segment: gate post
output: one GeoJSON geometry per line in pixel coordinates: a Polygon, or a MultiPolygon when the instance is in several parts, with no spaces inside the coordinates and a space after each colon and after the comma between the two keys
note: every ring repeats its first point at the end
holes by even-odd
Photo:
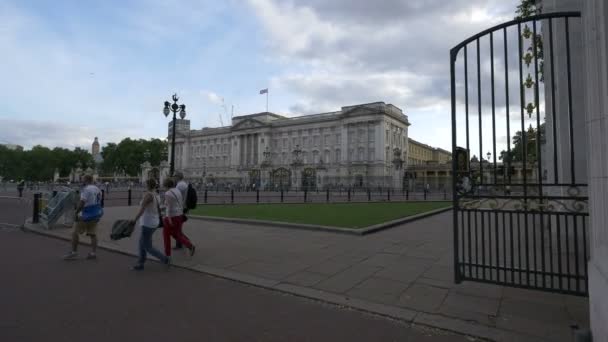
{"type": "Polygon", "coordinates": [[[232,188],[231,193],[231,204],[234,204],[234,191],[232,188]]]}
{"type": "Polygon", "coordinates": [[[281,190],[280,196],[281,202],[282,204],[284,201],[284,192],[282,188],[281,190]]]}
{"type": "Polygon", "coordinates": [[[348,202],[352,201],[351,200],[351,190],[349,187],[348,192],[348,202]]]}
{"type": "Polygon", "coordinates": [[[208,191],[209,190],[205,189],[204,196],[204,203],[207,204],[208,200],[208,191]]]}
{"type": "Polygon", "coordinates": [[[391,201],[391,195],[390,197],[391,193],[390,195],[391,190],[392,189],[388,188],[387,193],[387,200],[390,201],[391,201]]]}
{"type": "Polygon", "coordinates": [[[304,203],[308,202],[307,201],[307,189],[305,189],[304,192],[304,203]]]}
{"type": "Polygon", "coordinates": [[[42,193],[35,193],[34,195],[33,210],[32,223],[39,223],[40,206],[41,194],[42,193]]]}
{"type": "Polygon", "coordinates": [[[326,191],[326,202],[330,203],[329,202],[330,197],[329,192],[329,187],[326,191]]]}
{"type": "Polygon", "coordinates": [[[406,196],[406,200],[409,200],[409,189],[406,189],[405,196],[406,196]]]}
{"type": "Polygon", "coordinates": [[[368,187],[367,192],[368,202],[371,202],[371,192],[369,188],[368,187]]]}
{"type": "Polygon", "coordinates": [[[260,194],[259,190],[260,189],[256,190],[256,203],[259,203],[260,198],[260,194]]]}

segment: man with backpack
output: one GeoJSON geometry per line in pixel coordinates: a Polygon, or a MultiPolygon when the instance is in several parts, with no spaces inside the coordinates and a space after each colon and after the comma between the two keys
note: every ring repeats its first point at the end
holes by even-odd
{"type": "MultiPolygon", "coordinates": [[[[193,186],[185,181],[183,173],[179,171],[174,172],[174,176],[177,182],[176,187],[180,192],[182,196],[183,201],[182,205],[183,209],[183,222],[187,221],[186,213],[191,209],[195,209],[197,201],[197,196],[196,191],[193,186]]],[[[181,249],[183,248],[182,244],[177,240],[174,249],[181,249]]]]}

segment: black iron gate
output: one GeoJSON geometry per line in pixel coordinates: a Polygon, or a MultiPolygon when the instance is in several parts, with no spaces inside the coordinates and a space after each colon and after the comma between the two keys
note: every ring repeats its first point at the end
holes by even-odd
{"type": "Polygon", "coordinates": [[[582,42],[580,35],[580,12],[563,12],[539,15],[511,21],[486,30],[466,40],[451,50],[451,81],[453,149],[454,252],[455,282],[476,281],[587,296],[588,218],[585,115],[579,83],[582,54],[576,49],[582,42]]]}

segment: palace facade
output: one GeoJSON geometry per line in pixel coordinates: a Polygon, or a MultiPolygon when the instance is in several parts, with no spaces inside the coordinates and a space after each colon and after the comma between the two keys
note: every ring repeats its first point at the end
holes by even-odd
{"type": "Polygon", "coordinates": [[[175,168],[183,171],[186,178],[200,183],[219,185],[237,185],[269,189],[296,187],[321,188],[335,186],[369,187],[374,186],[403,186],[403,171],[408,159],[408,119],[398,107],[382,102],[373,103],[342,107],[340,111],[294,117],[287,117],[267,112],[234,117],[231,126],[191,130],[189,120],[177,120],[176,132],[175,168]]]}

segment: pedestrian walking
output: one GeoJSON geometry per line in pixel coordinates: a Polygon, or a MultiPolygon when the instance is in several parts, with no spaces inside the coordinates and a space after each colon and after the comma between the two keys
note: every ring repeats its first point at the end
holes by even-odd
{"type": "Polygon", "coordinates": [[[183,201],[180,191],[174,187],[176,184],[174,178],[166,178],[163,183],[164,188],[167,189],[164,196],[165,209],[165,213],[163,221],[163,233],[165,253],[167,257],[171,257],[171,243],[170,238],[172,237],[177,241],[181,242],[185,246],[190,249],[190,255],[192,256],[195,251],[195,247],[188,238],[184,236],[182,232],[183,218],[183,209],[182,205],[183,201]]]}
{"type": "MultiPolygon", "coordinates": [[[[183,173],[177,170],[174,174],[175,180],[177,181],[176,188],[180,193],[182,197],[182,201],[181,203],[183,210],[183,215],[187,214],[188,209],[187,209],[185,204],[188,187],[188,183],[184,179],[183,173]]],[[[174,248],[176,250],[182,249],[183,247],[180,241],[178,239],[174,248]]],[[[187,239],[187,236],[183,232],[183,221],[182,223],[182,233],[187,239]]]]}
{"type": "Polygon", "coordinates": [[[152,241],[153,234],[155,233],[161,222],[160,200],[155,191],[157,184],[156,180],[151,178],[146,181],[146,190],[140,204],[140,207],[133,221],[137,223],[141,228],[141,232],[139,242],[139,255],[137,263],[132,269],[135,270],[143,270],[147,255],[147,253],[155,257],[165,264],[170,265],[170,259],[165,255],[153,246],[152,241]]]}
{"type": "Polygon", "coordinates": [[[21,197],[23,196],[23,192],[25,187],[25,182],[26,181],[22,180],[18,183],[17,188],[17,189],[19,193],[19,197],[21,197]]]}
{"type": "Polygon", "coordinates": [[[75,223],[72,235],[72,250],[64,256],[64,260],[72,260],[78,258],[77,249],[79,242],[79,235],[86,233],[90,238],[92,250],[88,255],[86,259],[96,259],[97,240],[96,231],[97,225],[100,219],[103,215],[103,209],[101,206],[101,192],[99,188],[93,184],[93,178],[90,174],[83,177],[84,185],[80,194],[80,199],[77,206],[75,214],[75,223]]]}

